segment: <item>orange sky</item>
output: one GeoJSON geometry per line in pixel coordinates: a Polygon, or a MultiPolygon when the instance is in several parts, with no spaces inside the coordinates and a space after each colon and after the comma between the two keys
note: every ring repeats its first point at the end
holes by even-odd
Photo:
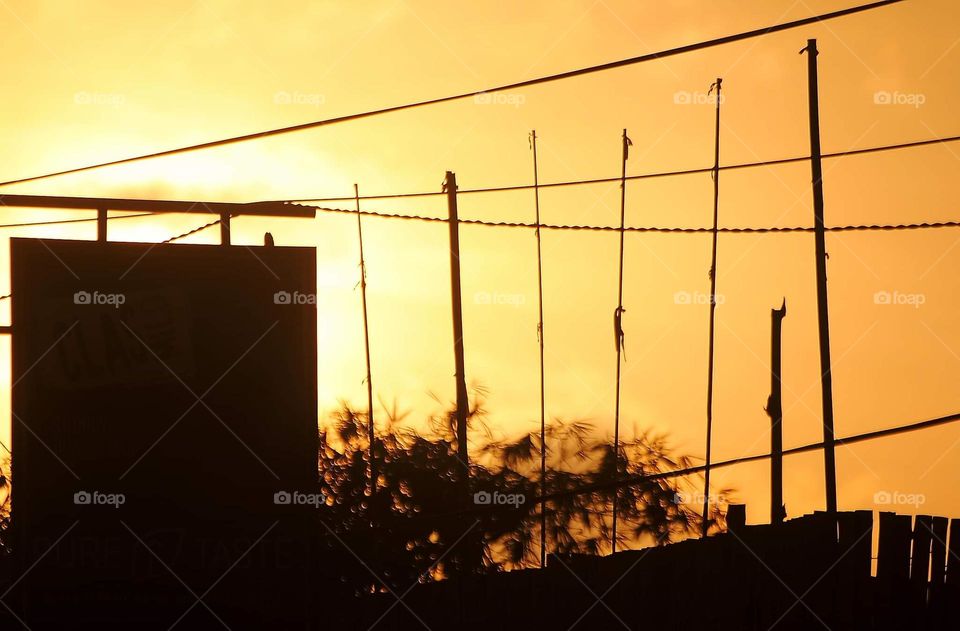
{"type": "MultiPolygon", "coordinates": [[[[0,130],[1,180],[513,81],[649,52],[851,6],[851,0],[565,1],[465,5],[415,0],[234,3],[218,0],[149,2],[0,1],[4,33],[0,130]]],[[[445,170],[454,170],[462,188],[530,182],[532,168],[526,133],[538,129],[542,182],[610,176],[618,174],[622,127],[634,141],[629,174],[711,165],[713,109],[701,99],[716,76],[725,78],[721,160],[731,164],[807,153],[806,58],[797,54],[809,37],[819,38],[823,150],[836,151],[959,133],[960,6],[949,0],[916,0],[866,14],[656,62],[517,91],[490,105],[467,100],[252,143],[11,187],[6,192],[250,201],[351,194],[354,181],[367,194],[438,189],[445,170]],[[890,104],[878,103],[877,92],[894,95],[890,104]]],[[[837,434],[842,436],[960,411],[954,378],[960,368],[958,276],[960,229],[832,234],[827,237],[837,434]],[[874,304],[879,291],[924,296],[921,306],[874,304]]],[[[719,460],[769,449],[769,421],[763,410],[769,387],[769,309],[788,299],[784,333],[785,446],[818,441],[821,433],[812,235],[721,235],[719,253],[714,454],[719,460]]],[[[675,292],[709,292],[709,235],[629,234],[626,253],[623,426],[669,430],[681,451],[703,455],[708,307],[675,304],[675,292]]],[[[446,226],[371,219],[365,227],[376,395],[422,417],[453,397],[446,226]]],[[[538,427],[535,242],[531,231],[465,226],[461,229],[467,378],[488,388],[492,422],[506,433],[538,427]],[[478,295],[500,295],[507,304],[483,304],[478,295]]],[[[617,234],[549,232],[544,237],[548,415],[588,419],[612,433],[614,356],[611,314],[616,304],[617,234]]],[[[234,242],[258,244],[267,228],[281,245],[317,245],[320,264],[320,405],[327,412],[342,398],[362,406],[365,397],[355,220],[322,214],[316,221],[235,219],[234,242]]],[[[836,224],[954,220],[959,144],[834,160],[825,163],[826,222],[836,224]]],[[[960,426],[838,450],[840,508],[871,508],[877,492],[925,494],[921,512],[960,514],[960,426]]],[[[720,215],[723,226],[812,224],[808,164],[722,173],[720,215]]],[[[629,183],[626,220],[633,225],[709,225],[712,189],[709,174],[629,183]]],[[[603,185],[542,191],[541,209],[548,223],[617,223],[618,186],[603,185]]],[[[822,458],[811,454],[787,460],[785,498],[790,516],[823,507],[822,458]]],[[[532,192],[460,197],[461,217],[533,220],[532,192]]],[[[718,470],[714,482],[739,488],[752,522],[768,516],[766,463],[718,470]]],[[[157,241],[208,221],[200,216],[120,220],[110,226],[111,239],[157,241]]],[[[369,209],[444,214],[442,198],[366,202],[369,209]]],[[[94,237],[93,223],[80,226],[5,230],[4,236],[94,237]]],[[[7,209],[8,222],[66,217],[68,213],[7,209]]],[[[2,433],[8,435],[9,374],[0,386],[2,433]]],[[[219,235],[212,229],[189,240],[213,243],[219,235]]]]}

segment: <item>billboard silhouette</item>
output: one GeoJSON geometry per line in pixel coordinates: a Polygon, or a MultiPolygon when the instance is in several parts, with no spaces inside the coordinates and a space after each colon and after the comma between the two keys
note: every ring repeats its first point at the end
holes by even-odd
{"type": "Polygon", "coordinates": [[[138,628],[212,627],[224,622],[234,629],[302,619],[311,562],[307,536],[316,504],[317,456],[316,258],[314,248],[210,246],[12,239],[13,345],[13,479],[12,512],[18,584],[8,599],[33,629],[82,620],[109,628],[137,623],[138,628]]]}

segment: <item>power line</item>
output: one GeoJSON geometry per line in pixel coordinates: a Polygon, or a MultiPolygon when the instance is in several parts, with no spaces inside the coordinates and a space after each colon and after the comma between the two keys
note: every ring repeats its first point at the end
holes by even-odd
{"type": "Polygon", "coordinates": [[[162,243],[170,243],[189,236],[221,223],[222,219],[219,218],[215,220],[186,232],[169,238],[163,241],[162,243]]]}
{"type": "MultiPolygon", "coordinates": [[[[552,494],[535,501],[555,499],[560,497],[604,490],[635,484],[645,480],[674,478],[701,472],[706,468],[704,464],[655,474],[630,476],[613,482],[596,483],[572,490],[552,494]]],[[[850,445],[890,436],[919,431],[960,421],[960,413],[889,428],[867,432],[843,438],[838,438],[833,441],[835,445],[850,445]]],[[[711,469],[733,466],[767,459],[771,457],[771,453],[763,453],[711,463],[711,469]]],[[[784,450],[783,455],[793,455],[821,450],[825,444],[821,441],[784,450]]]]}
{"type": "MultiPolygon", "coordinates": [[[[830,226],[825,229],[830,232],[885,231],[928,229],[960,227],[960,221],[944,221],[895,224],[865,224],[830,226]]],[[[798,226],[784,227],[718,227],[717,232],[738,234],[755,233],[775,233],[814,232],[814,227],[798,226]]],[[[630,226],[625,226],[624,231],[630,232],[695,233],[711,233],[714,228],[708,227],[630,226]]],[[[361,210],[361,215],[379,218],[409,220],[439,223],[448,223],[448,218],[409,214],[380,212],[361,210]]],[[[476,219],[460,219],[459,223],[463,224],[496,227],[536,229],[539,224],[528,222],[493,221],[476,219]]],[[[621,229],[617,226],[553,224],[540,223],[539,228],[546,230],[605,231],[617,232],[621,229]]],[[[96,217],[75,219],[0,224],[1,229],[92,222],[96,221],[96,217]]],[[[357,214],[356,210],[317,206],[313,208],[317,211],[336,214],[357,214]]],[[[219,223],[218,219],[195,229],[164,241],[169,242],[183,238],[219,223]]],[[[159,214],[146,212],[110,217],[109,221],[152,216],[159,216],[159,214]]]]}
{"type": "MultiPolygon", "coordinates": [[[[702,472],[706,468],[705,464],[658,473],[629,476],[616,481],[594,483],[573,489],[561,491],[535,498],[529,502],[533,505],[566,497],[610,490],[621,487],[634,485],[649,480],[667,479],[686,476],[702,472]]],[[[960,421],[960,413],[900,426],[867,432],[834,440],[835,445],[849,445],[895,435],[928,429],[960,421]]],[[[771,457],[771,453],[763,453],[711,463],[711,469],[731,466],[764,460],[771,457]]],[[[793,455],[823,449],[823,441],[783,450],[783,455],[793,455]]],[[[472,511],[484,510],[480,508],[472,511]]]]}
{"type": "Polygon", "coordinates": [[[222,146],[295,132],[411,109],[474,97],[488,93],[512,90],[571,78],[674,56],[796,28],[898,3],[904,0],[881,0],[871,3],[714,39],[601,64],[506,84],[500,86],[382,108],[310,122],[237,136],[79,167],[1,182],[0,186],[29,182],[106,167],[222,146]]]}
{"type": "MultiPolygon", "coordinates": [[[[706,465],[697,465],[658,473],[632,475],[614,481],[593,483],[528,499],[526,503],[531,506],[572,496],[609,491],[618,488],[635,485],[646,481],[676,478],[704,472],[706,465]]],[[[927,420],[858,434],[833,440],[836,446],[850,445],[901,434],[914,432],[954,423],[960,421],[960,413],[927,420]]],[[[710,470],[765,460],[771,457],[771,453],[762,453],[711,463],[710,470]]],[[[433,519],[467,513],[477,513],[506,508],[484,505],[464,511],[456,511],[448,513],[418,514],[413,518],[422,519],[433,519]]],[[[824,446],[822,441],[783,450],[783,456],[792,455],[821,450],[824,446]]]]}
{"type": "MultiPolygon", "coordinates": [[[[946,144],[960,141],[960,134],[946,137],[926,139],[823,154],[822,159],[830,159],[942,144],[946,144]]],[[[809,156],[796,156],[787,158],[731,164],[720,166],[719,171],[736,170],[805,162],[809,160],[809,156]]],[[[713,173],[715,167],[666,171],[626,176],[627,181],[713,173]]],[[[418,192],[383,194],[359,196],[359,200],[374,200],[428,197],[446,195],[440,191],[424,191],[418,192]]],[[[620,182],[620,177],[599,178],[564,181],[538,184],[538,188],[548,188],[620,182]]],[[[505,192],[531,190],[534,186],[527,184],[494,187],[485,187],[469,189],[463,188],[458,190],[458,195],[467,194],[505,192]]],[[[304,198],[294,199],[272,200],[253,204],[301,204],[315,202],[355,201],[355,197],[304,198]]],[[[6,228],[74,223],[96,221],[96,217],[79,219],[0,225],[0,228],[6,228]]],[[[112,217],[111,220],[146,216],[159,213],[146,212],[112,217]]],[[[340,209],[321,209],[323,210],[341,212],[356,212],[340,209]]],[[[165,199],[159,203],[167,203],[165,199]]]]}
{"type": "MultiPolygon", "coordinates": [[[[948,137],[928,139],[822,154],[822,159],[830,159],[940,144],[945,144],[960,141],[960,134],[948,137]]],[[[732,164],[718,167],[720,171],[735,170],[782,165],[809,161],[810,156],[797,156],[785,158],[732,164]]],[[[626,176],[628,181],[711,173],[716,169],[711,167],[666,171],[626,176]]],[[[620,176],[599,178],[574,180],[538,184],[539,188],[545,188],[612,183],[620,182],[620,176]]],[[[531,184],[467,189],[459,189],[458,194],[488,193],[517,191],[533,189],[531,184]]],[[[361,200],[394,199],[438,196],[444,194],[437,191],[418,192],[361,196],[361,200]]],[[[325,198],[308,198],[281,200],[273,200],[278,202],[299,203],[320,202],[353,201],[354,197],[327,197],[325,198]]]]}
{"type": "MultiPolygon", "coordinates": [[[[176,236],[169,238],[160,243],[171,243],[178,240],[199,232],[205,229],[218,224],[223,220],[218,218],[218,219],[176,236]]],[[[29,225],[47,225],[59,223],[67,223],[83,221],[96,221],[96,217],[84,219],[70,220],[50,222],[41,222],[26,224],[22,224],[0,225],[0,228],[29,225]]],[[[112,219],[120,219],[134,217],[139,217],[149,215],[153,215],[156,213],[139,213],[141,214],[128,215],[109,218],[112,219]]],[[[0,295],[0,301],[11,298],[12,294],[0,295]]]]}
{"type": "MultiPolygon", "coordinates": [[[[52,225],[66,224],[86,222],[93,222],[98,221],[96,217],[87,218],[43,221],[6,224],[0,224],[0,229],[52,225]]],[[[127,219],[154,215],[156,213],[136,213],[126,215],[114,216],[107,218],[110,220],[127,219]]]]}
{"type": "MultiPolygon", "coordinates": [[[[457,223],[490,227],[560,230],[620,232],[620,226],[556,224],[540,224],[528,222],[493,221],[476,219],[459,219],[457,223]]],[[[960,227],[960,221],[945,221],[941,222],[928,222],[893,224],[862,224],[829,226],[825,229],[829,232],[885,231],[928,229],[954,227],[960,227]]],[[[787,226],[783,227],[719,227],[716,232],[723,233],[746,234],[813,232],[815,227],[801,226],[787,226]]],[[[714,229],[710,227],[627,226],[622,229],[627,232],[651,232],[688,234],[695,233],[712,233],[714,229]]],[[[363,215],[380,218],[441,223],[448,223],[448,218],[398,213],[386,213],[375,211],[359,211],[363,215]]],[[[313,206],[316,211],[337,214],[347,214],[356,215],[358,211],[337,208],[313,206]]]]}
{"type": "MultiPolygon", "coordinates": [[[[86,222],[95,222],[98,218],[79,218],[81,219],[58,220],[4,224],[0,224],[0,229],[66,224],[86,222]]],[[[168,243],[186,237],[209,227],[219,224],[221,220],[218,219],[209,223],[177,236],[164,240],[163,243],[168,243]]],[[[109,221],[150,216],[159,216],[159,213],[154,213],[147,212],[108,217],[109,221]]],[[[0,301],[5,297],[0,296],[0,301]]]]}

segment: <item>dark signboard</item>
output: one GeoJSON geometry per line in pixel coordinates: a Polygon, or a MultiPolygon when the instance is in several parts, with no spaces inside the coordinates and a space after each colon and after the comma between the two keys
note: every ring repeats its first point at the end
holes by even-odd
{"type": "Polygon", "coordinates": [[[195,628],[269,626],[268,615],[285,627],[302,613],[310,564],[307,546],[317,478],[316,256],[312,248],[148,244],[12,239],[13,347],[13,524],[16,561],[22,578],[8,599],[33,629],[83,620],[107,629],[136,623],[138,628],[195,628]]]}

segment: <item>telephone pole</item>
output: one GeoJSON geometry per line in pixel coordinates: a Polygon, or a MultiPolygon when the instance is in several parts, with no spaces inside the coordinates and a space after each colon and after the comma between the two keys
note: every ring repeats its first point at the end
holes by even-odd
{"type": "Polygon", "coordinates": [[[815,231],[815,253],[819,340],[819,350],[821,377],[826,509],[828,513],[835,514],[837,510],[837,493],[832,382],[829,330],[829,318],[826,267],[827,256],[825,244],[824,212],[818,90],[817,39],[810,39],[804,51],[808,54],[808,100],[815,231]]]}
{"type": "Polygon", "coordinates": [[[714,382],[715,328],[718,233],[719,201],[719,182],[720,122],[722,78],[717,78],[710,91],[716,90],[714,166],[712,174],[713,178],[713,219],[711,264],[709,272],[710,284],[709,307],[708,368],[706,414],[707,423],[706,430],[706,447],[704,477],[704,491],[702,515],[702,538],[707,536],[710,524],[710,481],[712,450],[713,402],[714,382]]]}
{"type": "Polygon", "coordinates": [[[362,217],[360,210],[360,202],[358,185],[354,184],[357,219],[360,265],[360,284],[362,303],[364,339],[365,349],[366,375],[368,402],[368,438],[369,446],[368,463],[371,504],[376,491],[378,474],[375,462],[375,432],[372,375],[369,337],[368,318],[366,272],[363,244],[362,217]]]}
{"type": "Polygon", "coordinates": [[[771,421],[771,511],[770,524],[781,524],[785,518],[785,511],[783,501],[783,457],[782,398],[781,394],[782,322],[787,313],[785,299],[780,309],[771,309],[771,392],[768,399],[766,409],[771,421]]]}
{"type": "MultiPolygon", "coordinates": [[[[538,164],[537,157],[536,131],[532,130],[530,134],[530,140],[533,157],[534,191],[536,227],[535,231],[537,246],[538,294],[538,327],[540,382],[540,448],[541,452],[540,491],[541,498],[546,495],[546,458],[547,452],[545,432],[545,376],[544,343],[543,290],[543,282],[540,216],[538,164]]],[[[540,560],[541,568],[546,566],[547,535],[546,530],[546,503],[541,500],[540,513],[541,530],[540,537],[540,560]]]]}
{"type": "Polygon", "coordinates": [[[465,366],[463,336],[462,303],[460,268],[459,225],[457,202],[457,186],[455,173],[447,171],[444,187],[447,196],[449,220],[449,236],[451,277],[452,311],[455,363],[456,391],[457,440],[458,456],[463,466],[464,494],[469,491],[469,462],[467,440],[467,422],[469,407],[465,377],[465,366]]]}
{"type": "MultiPolygon", "coordinates": [[[[622,314],[626,311],[623,307],[623,287],[624,263],[626,166],[629,154],[629,147],[632,143],[625,128],[622,135],[622,156],[620,210],[619,249],[618,304],[615,310],[614,317],[614,327],[616,351],[616,384],[615,407],[614,446],[615,479],[619,482],[620,470],[619,435],[621,396],[621,360],[624,343],[624,335],[622,325],[622,314]]],[[[615,554],[617,543],[617,531],[619,486],[615,486],[614,491],[612,513],[612,532],[611,551],[615,554]]]]}

